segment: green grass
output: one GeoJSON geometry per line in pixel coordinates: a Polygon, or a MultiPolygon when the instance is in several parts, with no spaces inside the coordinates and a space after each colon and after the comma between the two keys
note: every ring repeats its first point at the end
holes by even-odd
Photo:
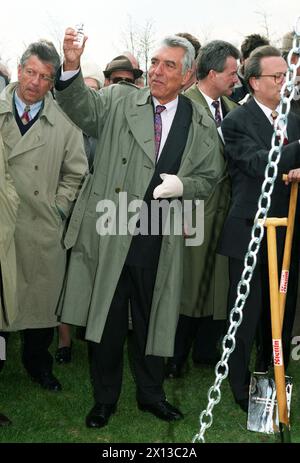
{"type": "MultiPolygon", "coordinates": [[[[189,364],[187,373],[182,379],[166,381],[165,386],[168,400],[183,411],[185,419],[177,423],[165,423],[146,413],[139,411],[136,405],[134,384],[128,367],[127,352],[125,352],[125,367],[122,392],[117,411],[105,428],[99,430],[87,429],[85,425],[85,417],[93,404],[92,390],[89,379],[86,343],[77,340],[73,341],[73,362],[68,365],[55,365],[54,372],[63,385],[63,392],[53,393],[43,390],[29,379],[20,361],[20,344],[19,335],[15,333],[10,338],[7,355],[8,360],[0,376],[0,411],[8,415],[13,421],[13,426],[0,428],[0,443],[183,443],[191,443],[193,436],[199,431],[199,414],[207,405],[207,392],[214,380],[214,371],[210,368],[196,368],[189,364]]],[[[274,436],[246,431],[246,415],[234,402],[226,379],[222,386],[222,400],[214,409],[214,419],[212,427],[206,431],[206,443],[272,443],[277,441],[274,436]]],[[[291,422],[292,426],[292,441],[300,443],[300,400],[299,396],[300,380],[299,362],[291,361],[289,373],[294,379],[291,422]]],[[[54,353],[55,344],[52,349],[54,353]]]]}

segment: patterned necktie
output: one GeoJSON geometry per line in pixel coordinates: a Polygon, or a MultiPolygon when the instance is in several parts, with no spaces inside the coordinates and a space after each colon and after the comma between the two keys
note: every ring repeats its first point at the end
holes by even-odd
{"type": "MultiPolygon", "coordinates": [[[[273,110],[271,114],[271,117],[273,121],[273,125],[275,128],[275,122],[279,114],[278,113],[276,110],[273,110]]],[[[287,135],[285,135],[283,143],[284,145],[288,144],[288,140],[286,136],[287,135]]]]}
{"type": "Polygon", "coordinates": [[[155,155],[156,163],[158,159],[158,155],[161,141],[162,129],[162,123],[161,114],[166,108],[167,107],[161,105],[157,105],[155,110],[154,117],[154,126],[155,146],[155,155]]]}
{"type": "Polygon", "coordinates": [[[21,116],[21,120],[23,124],[23,125],[27,125],[30,120],[29,111],[30,113],[30,106],[28,105],[26,105],[24,109],[23,115],[21,116]]]}
{"type": "Polygon", "coordinates": [[[271,113],[271,117],[273,121],[273,126],[275,126],[275,122],[278,116],[278,112],[275,110],[274,109],[271,113]]]}
{"type": "Polygon", "coordinates": [[[215,109],[215,119],[217,127],[220,127],[221,125],[222,120],[220,110],[220,102],[218,100],[214,100],[211,104],[215,109]]]}

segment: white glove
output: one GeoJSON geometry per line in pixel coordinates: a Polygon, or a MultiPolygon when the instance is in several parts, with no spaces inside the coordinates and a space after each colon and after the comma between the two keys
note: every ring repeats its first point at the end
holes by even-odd
{"type": "Polygon", "coordinates": [[[162,173],[164,174],[160,174],[160,178],[164,181],[154,189],[153,195],[154,199],[160,198],[164,198],[181,197],[183,193],[183,184],[179,178],[175,175],[168,174],[162,173]]]}

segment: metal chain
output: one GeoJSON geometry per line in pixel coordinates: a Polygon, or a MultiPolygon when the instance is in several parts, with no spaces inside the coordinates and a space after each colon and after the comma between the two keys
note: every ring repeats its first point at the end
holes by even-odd
{"type": "Polygon", "coordinates": [[[265,177],[258,202],[258,207],[251,233],[251,239],[244,260],[244,269],[242,273],[241,279],[237,287],[237,297],[233,308],[230,313],[229,318],[230,324],[227,333],[224,337],[222,344],[223,349],[221,359],[217,364],[215,368],[215,380],[214,385],[208,390],[208,403],[207,407],[201,414],[199,419],[200,425],[200,430],[193,438],[192,442],[205,442],[204,436],[207,429],[212,426],[213,420],[213,408],[221,401],[221,392],[220,388],[223,380],[228,376],[228,361],[231,353],[234,351],[236,343],[235,338],[236,332],[243,319],[243,309],[250,291],[250,284],[257,261],[257,257],[264,234],[264,225],[271,203],[271,197],[278,172],[278,164],[280,160],[287,126],[287,118],[295,90],[297,78],[297,70],[300,65],[300,31],[298,26],[300,18],[298,18],[295,28],[293,42],[293,46],[287,57],[288,69],[285,82],[281,90],[281,99],[279,109],[279,113],[275,123],[273,136],[271,142],[271,148],[268,157],[268,163],[265,170],[265,177]],[[292,64],[291,60],[293,53],[299,55],[297,63],[292,64]]]}

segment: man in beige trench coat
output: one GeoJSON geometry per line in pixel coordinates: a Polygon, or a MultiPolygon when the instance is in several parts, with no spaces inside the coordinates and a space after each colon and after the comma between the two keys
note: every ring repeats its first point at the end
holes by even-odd
{"type": "Polygon", "coordinates": [[[82,133],[67,117],[58,106],[51,93],[55,73],[60,64],[59,55],[51,43],[43,41],[30,44],[21,58],[18,70],[18,82],[8,85],[0,95],[0,128],[8,161],[8,171],[14,182],[20,201],[15,235],[17,266],[17,282],[18,314],[13,324],[8,329],[12,331],[23,330],[23,344],[22,361],[29,375],[44,388],[53,391],[59,391],[62,387],[52,372],[52,357],[48,350],[53,338],[54,328],[58,324],[55,312],[63,281],[66,263],[66,253],[62,241],[66,221],[87,169],[87,163],[83,145],[82,133]]]}
{"type": "MultiPolygon", "coordinates": [[[[7,171],[7,163],[4,157],[4,150],[1,135],[0,136],[0,330],[9,327],[14,320],[17,314],[16,295],[16,263],[14,237],[16,218],[19,200],[11,179],[7,171]]],[[[0,360],[5,356],[5,342],[4,337],[0,336],[0,360]]],[[[0,413],[0,426],[4,426],[12,423],[6,416],[0,413]]]]}

